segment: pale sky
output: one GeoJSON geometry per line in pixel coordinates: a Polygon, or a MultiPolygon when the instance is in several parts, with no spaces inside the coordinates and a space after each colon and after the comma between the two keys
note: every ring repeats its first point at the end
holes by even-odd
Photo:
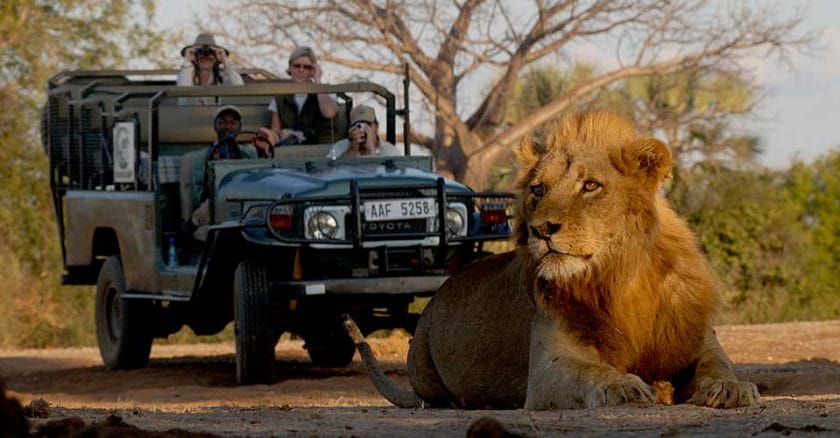
{"type": "MultiPolygon", "coordinates": [[[[745,121],[738,127],[745,132],[760,137],[764,151],[760,162],[774,168],[785,168],[795,155],[807,162],[826,151],[840,149],[840,0],[801,0],[785,4],[801,4],[809,9],[805,24],[807,28],[820,30],[817,41],[809,53],[794,54],[789,66],[761,59],[748,61],[755,78],[766,94],[751,120],[745,121]]],[[[214,0],[156,0],[158,26],[183,31],[186,39],[178,48],[192,42],[196,33],[190,24],[194,15],[201,16],[214,0]]],[[[764,0],[752,0],[759,5],[764,4],[769,6],[771,2],[764,0]]],[[[181,60],[173,59],[174,65],[178,65],[181,60]]]]}

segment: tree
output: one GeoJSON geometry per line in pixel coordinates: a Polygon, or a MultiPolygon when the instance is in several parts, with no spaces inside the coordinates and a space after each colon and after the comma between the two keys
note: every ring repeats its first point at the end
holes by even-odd
{"type": "MultiPolygon", "coordinates": [[[[747,80],[722,74],[708,69],[691,69],[653,76],[634,77],[613,86],[603,88],[572,105],[569,110],[594,106],[608,108],[631,118],[641,132],[660,137],[668,144],[674,156],[673,180],[669,186],[668,194],[684,192],[684,178],[693,166],[702,166],[710,169],[755,167],[757,155],[761,152],[757,136],[732,132],[731,123],[751,111],[756,101],[756,92],[747,80]]],[[[508,112],[508,124],[514,124],[565,92],[597,75],[593,66],[577,64],[566,73],[553,66],[539,66],[529,69],[518,81],[511,107],[508,112]]],[[[493,181],[502,180],[501,186],[506,186],[505,180],[512,170],[508,164],[511,160],[501,160],[501,164],[492,171],[493,181]]],[[[540,129],[535,134],[541,136],[540,129]]]]}
{"type": "Polygon", "coordinates": [[[833,291],[834,308],[835,316],[840,313],[840,305],[836,295],[840,288],[840,278],[836,275],[840,268],[840,215],[840,150],[835,150],[817,158],[811,165],[798,161],[793,164],[789,172],[785,187],[790,196],[800,207],[800,222],[811,232],[813,252],[809,264],[815,268],[811,275],[819,282],[828,285],[829,290],[833,291]]]}
{"type": "Polygon", "coordinates": [[[699,0],[536,0],[524,7],[524,3],[501,0],[421,1],[321,0],[281,3],[256,0],[241,0],[212,18],[210,25],[254,54],[275,57],[288,53],[293,45],[304,43],[319,45],[322,60],[355,69],[399,75],[407,63],[413,82],[433,111],[434,135],[415,134],[412,140],[434,150],[440,168],[450,170],[456,177],[477,187],[485,185],[489,167],[518,139],[600,88],[632,77],[663,74],[677,70],[712,66],[719,71],[740,72],[737,60],[748,55],[763,56],[778,54],[807,41],[799,30],[801,18],[782,19],[777,6],[760,5],[764,12],[756,11],[743,2],[722,3],[699,0]],[[504,123],[517,81],[524,69],[537,61],[570,55],[575,47],[590,42],[614,48],[617,65],[572,88],[510,126],[504,123]],[[480,93],[475,109],[460,106],[467,93],[480,93]],[[482,90],[474,85],[490,74],[493,78],[482,90]],[[229,19],[237,16],[238,25],[229,19]]]}
{"type": "Polygon", "coordinates": [[[757,90],[747,79],[711,69],[680,69],[668,74],[630,78],[605,100],[629,113],[643,131],[659,134],[671,149],[677,166],[684,169],[698,163],[715,168],[725,165],[737,167],[752,162],[761,151],[756,137],[734,134],[729,126],[731,121],[752,111],[757,101],[757,90]]]}
{"type": "Polygon", "coordinates": [[[812,235],[800,220],[800,207],[784,189],[788,177],[782,172],[695,168],[692,172],[692,184],[686,186],[687,192],[675,207],[689,221],[720,280],[725,304],[724,316],[727,322],[747,323],[835,317],[840,313],[832,285],[814,274],[823,268],[815,262],[812,235]]]}
{"type": "MultiPolygon", "coordinates": [[[[504,125],[514,125],[576,86],[589,80],[595,75],[595,67],[587,64],[575,64],[568,72],[552,65],[544,65],[534,66],[523,73],[515,86],[511,103],[506,112],[504,125]]],[[[513,150],[509,148],[490,169],[489,185],[495,189],[510,190],[514,184],[515,166],[516,161],[513,155],[513,150]]],[[[586,99],[581,99],[567,109],[571,110],[588,107],[596,100],[601,93],[597,93],[586,99]]],[[[546,135],[545,129],[534,129],[531,134],[537,142],[544,142],[546,135]]]]}
{"type": "Polygon", "coordinates": [[[600,102],[627,114],[635,120],[640,130],[659,136],[668,144],[674,157],[673,177],[667,188],[667,196],[675,201],[687,192],[694,176],[725,169],[759,169],[756,160],[761,151],[759,138],[748,133],[736,133],[732,128],[732,123],[750,112],[756,104],[758,93],[747,79],[710,69],[702,68],[681,70],[662,75],[630,78],[618,88],[602,94],[600,102]]]}
{"type": "Polygon", "coordinates": [[[4,197],[2,208],[12,217],[0,223],[4,230],[20,230],[5,234],[8,239],[22,238],[21,243],[12,243],[14,253],[30,255],[24,257],[29,262],[44,263],[44,252],[35,253],[40,247],[32,244],[33,233],[42,231],[45,217],[36,215],[52,211],[41,204],[47,202],[46,157],[42,153],[37,132],[41,106],[44,102],[47,79],[62,69],[115,67],[129,60],[144,57],[160,49],[162,41],[150,28],[154,7],[152,1],[112,0],[106,2],[93,0],[69,0],[50,2],[30,0],[13,0],[0,5],[0,79],[0,103],[3,109],[0,137],[4,139],[4,146],[0,151],[0,176],[9,199],[4,197]],[[20,207],[34,216],[20,216],[20,207]],[[138,16],[137,12],[145,12],[145,20],[138,16]],[[37,230],[26,230],[21,227],[36,227],[37,230]]]}
{"type": "MultiPolygon", "coordinates": [[[[596,76],[596,67],[591,65],[579,63],[573,66],[567,71],[553,65],[544,65],[534,66],[523,73],[517,82],[514,89],[514,95],[506,112],[505,124],[514,125],[536,111],[564,94],[569,90],[589,81],[596,76]]],[[[582,99],[576,103],[575,107],[587,107],[597,98],[597,94],[591,99],[582,99]]]]}
{"type": "Polygon", "coordinates": [[[65,306],[71,299],[81,318],[85,307],[90,301],[80,300],[80,291],[59,289],[57,282],[62,272],[56,229],[49,195],[47,158],[43,152],[38,133],[41,107],[45,101],[46,80],[63,69],[118,67],[130,61],[148,60],[151,55],[159,56],[163,38],[152,30],[153,4],[152,0],[59,0],[46,2],[37,0],[11,0],[0,3],[0,109],[0,184],[3,190],[0,199],[0,259],[4,280],[0,288],[0,301],[7,304],[0,307],[0,345],[38,345],[67,342],[76,336],[72,328],[74,312],[66,312],[65,306]]]}

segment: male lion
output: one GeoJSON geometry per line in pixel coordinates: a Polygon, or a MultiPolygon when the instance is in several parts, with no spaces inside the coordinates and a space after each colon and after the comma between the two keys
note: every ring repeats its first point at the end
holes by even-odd
{"type": "MultiPolygon", "coordinates": [[[[474,408],[524,408],[534,410],[608,406],[622,403],[656,401],[651,383],[665,381],[673,385],[675,400],[715,407],[749,406],[760,400],[754,384],[738,381],[712,329],[712,321],[719,299],[705,261],[689,229],[658,192],[662,182],[669,176],[672,160],[668,147],[656,139],[636,136],[630,122],[611,112],[591,111],[563,117],[542,149],[525,137],[518,150],[520,204],[515,251],[483,258],[448,279],[422,312],[408,355],[408,372],[414,395],[401,390],[374,368],[373,379],[378,389],[393,403],[407,407],[425,404],[474,408]]],[[[347,325],[369,367],[377,365],[351,319],[347,325]]]]}

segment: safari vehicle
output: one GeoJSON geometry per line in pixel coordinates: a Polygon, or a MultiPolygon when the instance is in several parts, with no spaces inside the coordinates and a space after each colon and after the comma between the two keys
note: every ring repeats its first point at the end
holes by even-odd
{"type": "Polygon", "coordinates": [[[412,156],[407,145],[404,156],[327,159],[330,144],[276,147],[274,158],[204,161],[207,148],[215,139],[213,117],[222,105],[235,104],[243,115],[243,133],[269,125],[268,103],[273,96],[297,93],[335,93],[340,104],[334,131],[337,140],[345,131],[347,118],[357,96],[369,94],[385,107],[379,116],[389,142],[395,143],[398,115],[408,133],[408,104],[398,111],[395,95],[377,84],[301,85],[283,81],[264,71],[244,71],[245,86],[175,87],[175,71],[64,71],[51,79],[43,123],[44,146],[50,159],[50,179],[65,270],[63,284],[96,284],[96,327],[98,344],[106,369],[123,369],[147,366],[153,339],[167,336],[187,325],[198,335],[217,334],[233,320],[236,349],[236,379],[239,384],[271,382],[274,378],[275,344],[285,331],[301,337],[314,365],[345,366],[353,359],[354,345],[339,323],[339,314],[350,313],[365,331],[400,327],[412,332],[418,315],[408,311],[413,299],[432,295],[450,273],[484,254],[483,243],[509,237],[512,195],[504,193],[477,193],[462,184],[436,176],[429,156],[412,156]],[[194,241],[178,231],[198,204],[196,189],[207,165],[211,224],[205,242],[194,241]],[[179,98],[215,96],[216,105],[179,104],[179,98]]]}

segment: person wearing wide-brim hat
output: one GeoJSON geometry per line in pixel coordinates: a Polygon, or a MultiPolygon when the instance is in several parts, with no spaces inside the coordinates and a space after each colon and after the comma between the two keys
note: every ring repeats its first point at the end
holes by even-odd
{"type": "MultiPolygon", "coordinates": [[[[225,48],[216,44],[214,36],[208,33],[200,33],[193,44],[183,47],[180,53],[184,59],[177,80],[177,85],[182,86],[217,85],[221,84],[230,85],[243,85],[244,81],[228,59],[229,51],[225,48]]],[[[217,99],[211,97],[203,98],[180,98],[178,103],[215,104],[217,99]]]]}

